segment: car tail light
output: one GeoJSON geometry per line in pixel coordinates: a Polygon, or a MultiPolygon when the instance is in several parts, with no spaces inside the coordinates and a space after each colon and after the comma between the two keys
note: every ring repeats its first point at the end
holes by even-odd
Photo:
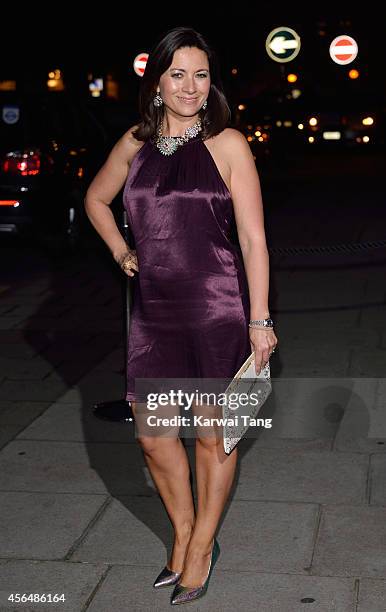
{"type": "Polygon", "coordinates": [[[30,176],[39,174],[41,170],[41,154],[39,150],[31,150],[18,151],[12,151],[5,154],[1,161],[1,168],[4,173],[22,176],[30,176]]]}

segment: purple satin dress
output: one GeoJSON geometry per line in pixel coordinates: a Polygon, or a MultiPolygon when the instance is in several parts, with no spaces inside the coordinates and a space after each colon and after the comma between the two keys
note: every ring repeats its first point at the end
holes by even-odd
{"type": "Polygon", "coordinates": [[[132,161],[124,190],[123,201],[134,238],[139,270],[131,277],[132,301],[129,324],[126,401],[143,399],[135,391],[135,378],[195,378],[224,378],[231,379],[251,352],[248,326],[250,309],[248,285],[240,248],[230,241],[229,232],[234,213],[231,195],[202,137],[198,135],[179,147],[171,156],[162,155],[152,140],[146,141],[132,161]]]}

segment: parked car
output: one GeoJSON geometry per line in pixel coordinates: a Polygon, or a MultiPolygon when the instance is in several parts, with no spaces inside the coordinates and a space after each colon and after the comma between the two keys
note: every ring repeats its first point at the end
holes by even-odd
{"type": "Polygon", "coordinates": [[[83,199],[88,185],[102,163],[106,152],[107,136],[103,127],[88,109],[87,105],[63,92],[47,92],[40,94],[19,94],[13,91],[1,91],[0,96],[0,235],[13,234],[37,238],[45,243],[67,246],[74,246],[78,244],[84,228],[90,226],[84,211],[83,199]]]}

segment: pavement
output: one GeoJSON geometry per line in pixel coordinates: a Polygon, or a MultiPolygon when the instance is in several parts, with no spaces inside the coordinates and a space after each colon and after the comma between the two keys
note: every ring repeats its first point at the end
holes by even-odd
{"type": "MultiPolygon", "coordinates": [[[[239,460],[234,485],[216,533],[221,551],[205,597],[188,605],[191,611],[227,612],[239,607],[256,612],[384,612],[386,608],[386,377],[385,260],[336,255],[272,259],[270,304],[279,343],[270,364],[274,390],[259,415],[272,419],[272,425],[239,442],[239,460]]],[[[27,251],[13,253],[18,263],[0,287],[1,324],[0,415],[0,610],[60,610],[64,612],[153,611],[169,610],[171,588],[156,590],[151,585],[170,554],[173,532],[136,440],[133,425],[96,420],[90,407],[97,402],[125,397],[125,285],[119,272],[104,253],[85,252],[80,258],[52,258],[27,251]],[[36,594],[24,603],[8,601],[10,594],[36,594]]],[[[184,440],[194,475],[194,440],[184,440]]]]}

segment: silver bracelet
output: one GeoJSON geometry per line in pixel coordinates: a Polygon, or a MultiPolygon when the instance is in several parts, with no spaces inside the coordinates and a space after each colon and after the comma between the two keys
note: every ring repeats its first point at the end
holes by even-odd
{"type": "Polygon", "coordinates": [[[272,329],[273,327],[273,321],[269,316],[268,318],[260,320],[250,320],[249,325],[249,327],[253,327],[267,329],[272,329]]]}

